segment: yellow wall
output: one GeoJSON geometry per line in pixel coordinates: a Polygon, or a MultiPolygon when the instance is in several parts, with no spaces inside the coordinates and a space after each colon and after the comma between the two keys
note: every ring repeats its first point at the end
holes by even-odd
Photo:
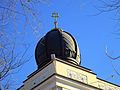
{"type": "Polygon", "coordinates": [[[92,73],[86,71],[76,67],[74,67],[70,65],[63,63],[62,63],[58,61],[56,61],[56,67],[55,65],[56,69],[56,73],[63,76],[74,79],[75,80],[80,81],[78,78],[80,74],[82,79],[82,77],[86,80],[88,81],[84,81],[84,80],[81,82],[88,84],[99,88],[103,88],[102,84],[103,85],[104,85],[105,90],[109,88],[111,88],[113,90],[120,90],[120,87],[117,86],[109,83],[105,81],[98,79],[96,75],[92,73]],[[73,77],[71,77],[67,74],[72,73],[73,75],[73,77]],[[87,78],[84,78],[85,77],[87,78]]]}
{"type": "MultiPolygon", "coordinates": [[[[96,76],[97,75],[91,72],[91,71],[79,66],[74,66],[74,65],[67,62],[66,63],[63,61],[57,60],[53,60],[50,64],[46,66],[41,70],[37,73],[35,74],[24,82],[24,87],[19,90],[31,90],[31,88],[37,85],[41,82],[43,81],[52,75],[55,74],[65,77],[69,78],[68,81],[69,79],[80,82],[85,83],[85,85],[91,86],[90,85],[95,87],[100,88],[104,90],[120,90],[120,87],[118,86],[105,81],[97,78],[96,76]],[[34,83],[35,81],[35,85],[34,83]]],[[[69,86],[66,86],[70,88],[74,86],[73,84],[75,84],[74,82],[72,83],[73,82],[68,82],[69,84],[69,86]]],[[[56,84],[56,85],[58,84],[63,86],[66,87],[65,85],[54,80],[53,80],[56,84]]],[[[80,87],[79,85],[78,83],[78,87],[80,87]]],[[[77,90],[76,88],[75,90],[77,90]]],[[[62,78],[61,79],[62,81],[62,78]]]]}

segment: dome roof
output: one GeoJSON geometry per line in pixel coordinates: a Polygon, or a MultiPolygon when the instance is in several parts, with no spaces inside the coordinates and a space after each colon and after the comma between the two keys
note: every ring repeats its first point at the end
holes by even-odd
{"type": "Polygon", "coordinates": [[[35,54],[35,56],[38,67],[39,68],[46,64],[47,63],[51,60],[51,54],[55,54],[55,57],[63,60],[66,61],[70,62],[74,64],[79,65],[80,63],[80,56],[79,49],[77,43],[71,34],[70,34],[66,32],[61,30],[61,29],[56,28],[48,32],[45,36],[41,38],[36,47],[35,54]]]}

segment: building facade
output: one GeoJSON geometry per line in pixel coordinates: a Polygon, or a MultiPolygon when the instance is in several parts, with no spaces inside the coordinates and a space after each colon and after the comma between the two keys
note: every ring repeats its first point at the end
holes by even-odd
{"type": "Polygon", "coordinates": [[[37,70],[27,77],[29,78],[24,81],[24,85],[19,88],[18,90],[120,90],[120,86],[116,85],[106,81],[99,78],[97,78],[96,74],[91,71],[91,70],[84,67],[78,66],[75,65],[68,62],[66,62],[62,60],[56,58],[52,60],[47,64],[43,67],[41,69],[37,70]]]}

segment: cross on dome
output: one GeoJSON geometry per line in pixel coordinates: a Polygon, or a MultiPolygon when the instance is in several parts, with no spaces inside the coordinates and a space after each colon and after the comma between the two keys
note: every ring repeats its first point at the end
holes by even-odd
{"type": "Polygon", "coordinates": [[[57,20],[59,16],[58,13],[54,12],[53,14],[52,12],[52,17],[54,18],[54,22],[55,28],[57,28],[57,24],[58,24],[57,20]]]}

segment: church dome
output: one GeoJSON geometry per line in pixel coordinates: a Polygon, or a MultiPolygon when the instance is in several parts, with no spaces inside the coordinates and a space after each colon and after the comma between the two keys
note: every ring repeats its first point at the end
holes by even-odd
{"type": "Polygon", "coordinates": [[[79,65],[80,63],[80,56],[79,49],[77,43],[71,34],[67,32],[61,30],[61,29],[56,28],[48,32],[45,36],[41,38],[36,47],[35,54],[35,56],[38,67],[39,68],[41,67],[50,61],[51,61],[51,55],[54,54],[56,58],[58,58],[65,61],[70,62],[74,64],[79,65]]]}

